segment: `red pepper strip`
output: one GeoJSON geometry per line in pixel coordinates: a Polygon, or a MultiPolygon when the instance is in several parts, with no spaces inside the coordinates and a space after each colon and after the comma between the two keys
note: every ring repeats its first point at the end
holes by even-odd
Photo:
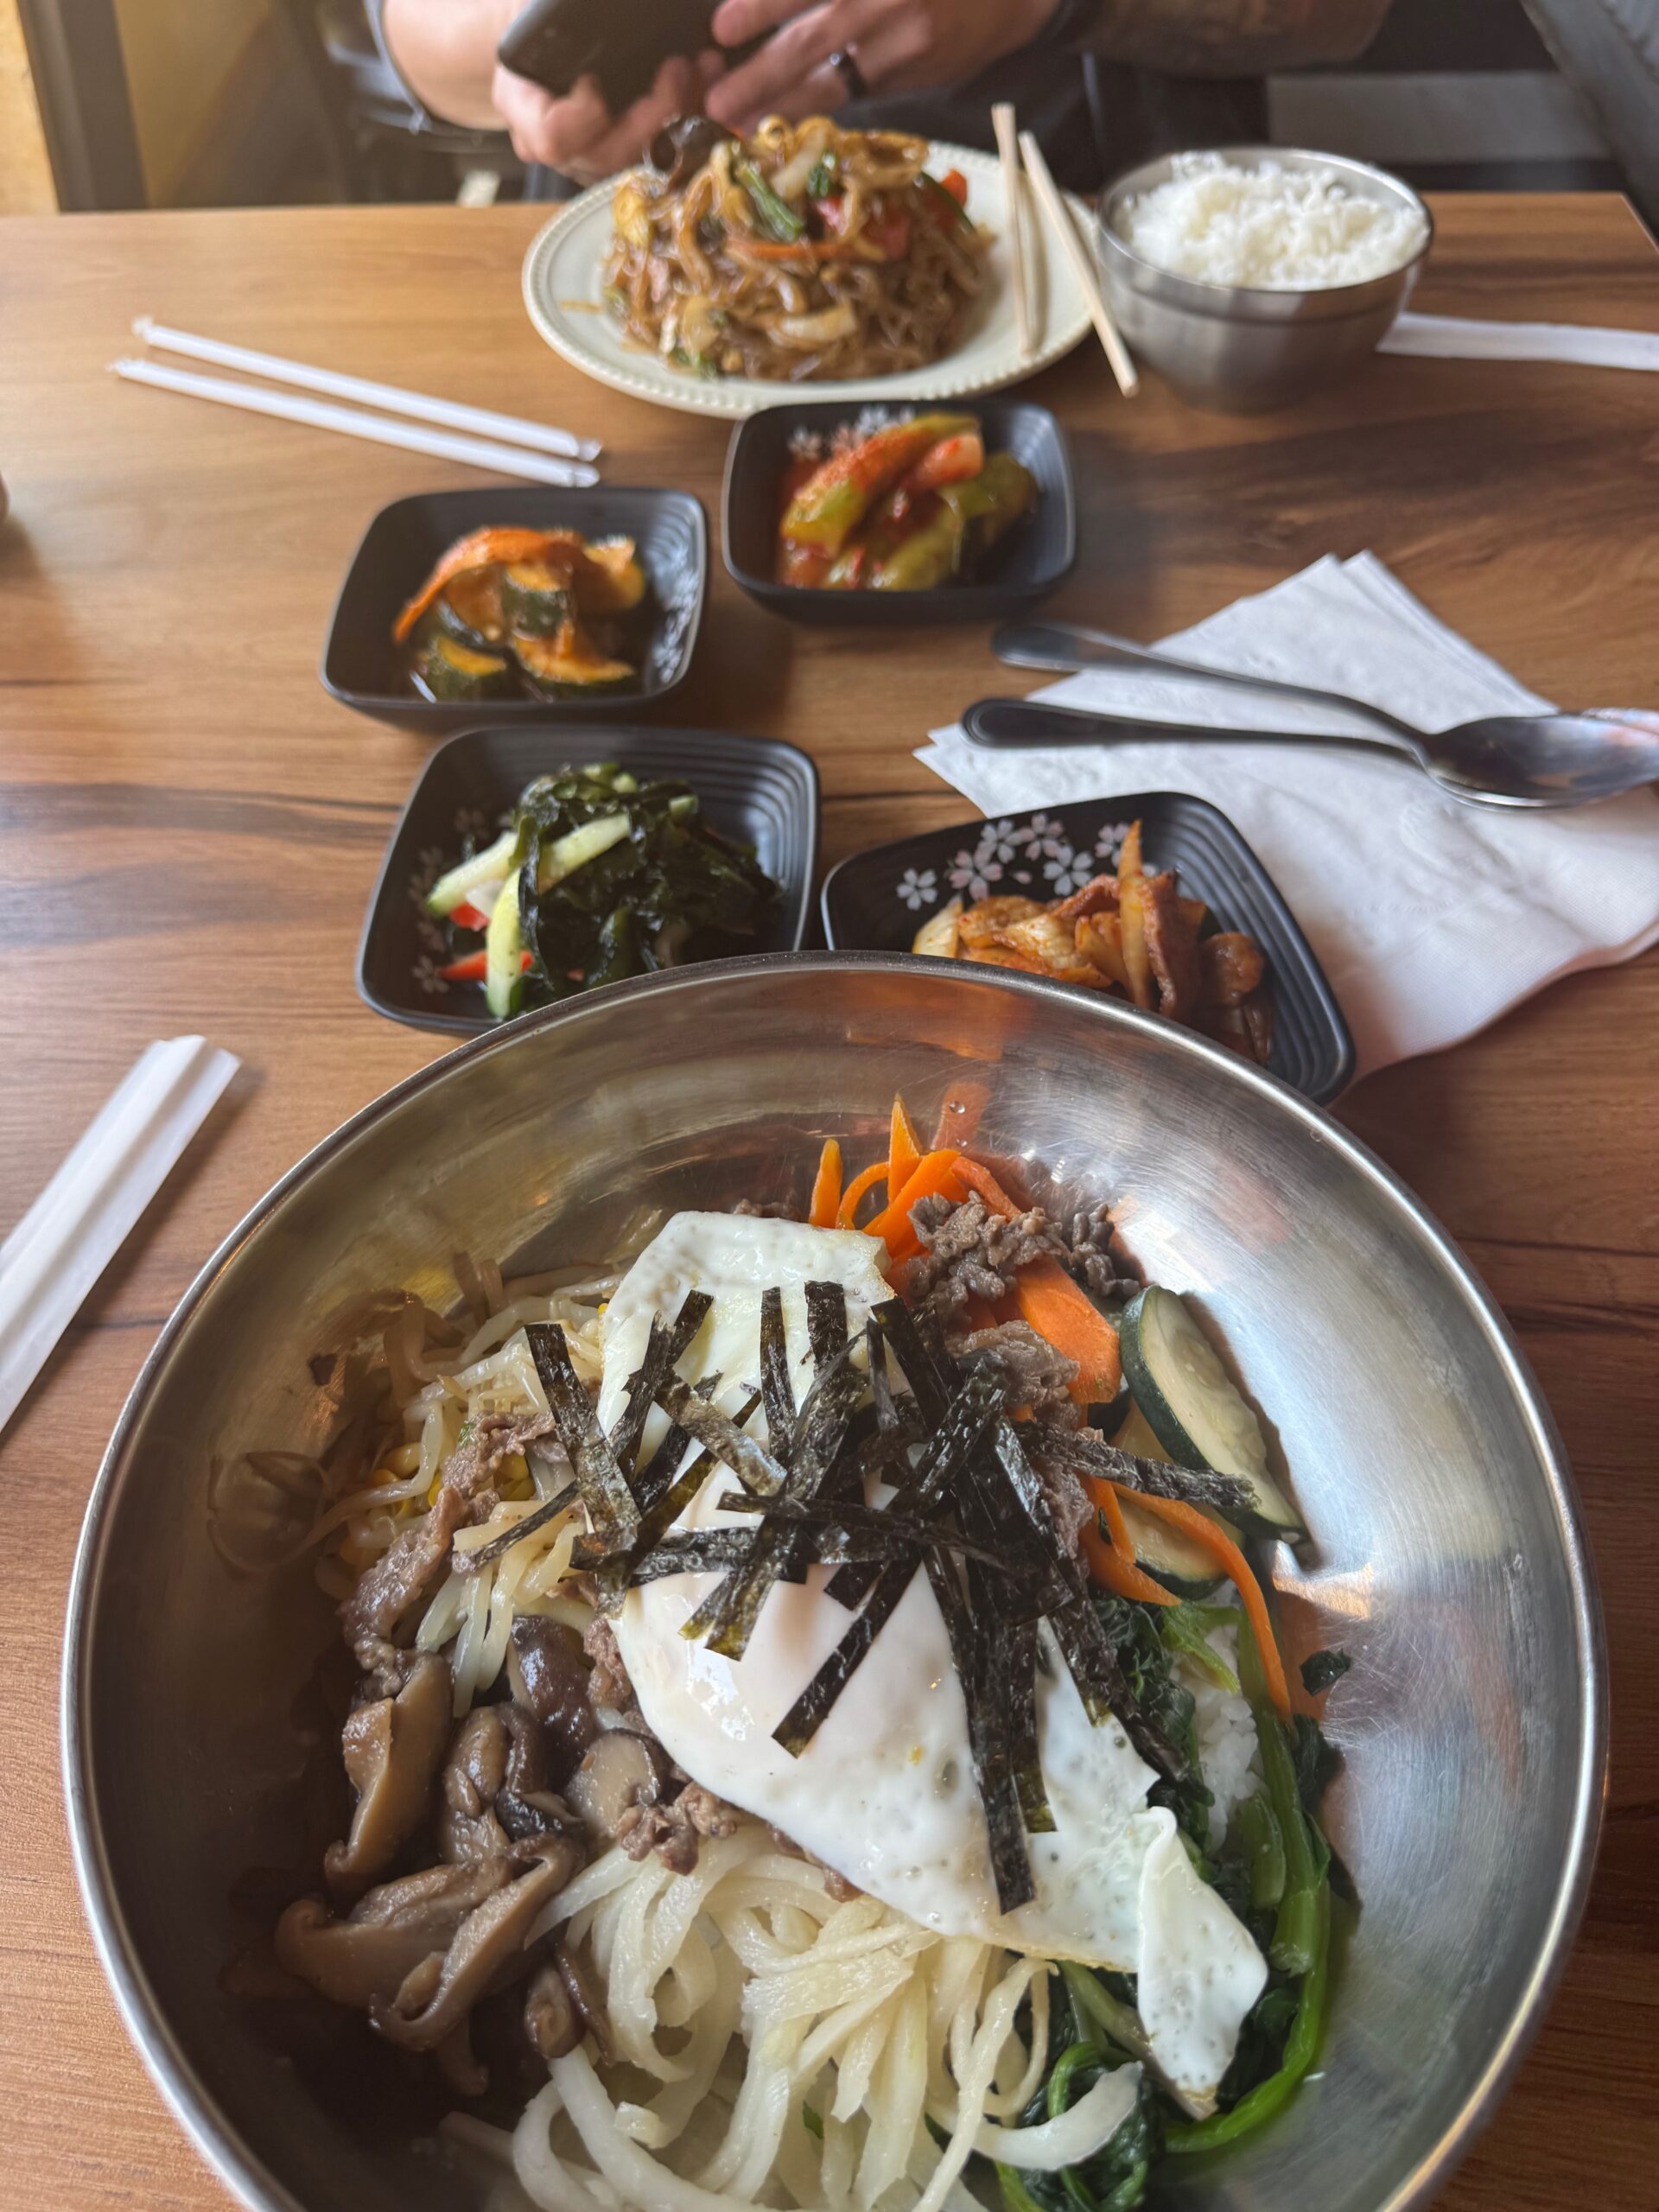
{"type": "MultiPolygon", "coordinates": [[[[481,949],[443,967],[438,971],[441,978],[449,982],[481,982],[486,979],[487,969],[487,951],[481,949]]],[[[531,965],[531,954],[527,950],[521,950],[519,957],[519,973],[527,972],[531,965]]]]}
{"type": "Polygon", "coordinates": [[[449,918],[459,927],[480,931],[486,930],[490,918],[487,912],[468,901],[465,901],[454,910],[449,918]]]}

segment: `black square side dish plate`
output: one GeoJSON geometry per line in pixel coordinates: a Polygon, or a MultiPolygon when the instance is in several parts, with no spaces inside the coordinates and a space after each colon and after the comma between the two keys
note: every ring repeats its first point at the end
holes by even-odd
{"type": "Polygon", "coordinates": [[[521,486],[416,494],[392,503],[374,517],[347,571],[333,616],[321,668],[321,683],[333,697],[357,711],[419,733],[442,734],[480,724],[589,723],[600,716],[634,717],[678,684],[690,669],[706,594],[709,562],[708,519],[701,503],[689,493],[666,489],[601,486],[581,490],[521,486]],[[415,691],[408,672],[408,650],[392,641],[392,624],[451,543],[478,529],[496,525],[573,530],[590,539],[625,535],[635,540],[648,587],[644,604],[619,622],[620,652],[639,669],[639,683],[569,703],[523,698],[451,702],[429,701],[415,691]]]}
{"type": "Polygon", "coordinates": [[[462,856],[464,843],[492,837],[532,777],[602,760],[620,763],[641,780],[680,777],[692,785],[713,828],[752,847],[782,893],[763,933],[734,950],[768,952],[798,950],[808,929],[818,835],[818,781],[809,757],[787,743],[709,731],[619,728],[477,728],[454,736],[432,753],[418,778],[390,842],[369,908],[359,953],[357,987],[377,1012],[416,1027],[465,1036],[493,1028],[479,983],[446,983],[437,971],[453,957],[443,927],[426,916],[423,897],[437,877],[462,856]]]}
{"type": "Polygon", "coordinates": [[[1281,895],[1249,845],[1220,810],[1193,795],[1147,791],[1071,804],[1008,818],[973,822],[873,849],[842,862],[825,880],[822,905],[826,941],[833,950],[908,950],[919,927],[956,894],[967,902],[1011,893],[1040,900],[1067,895],[1096,874],[1112,870],[1123,832],[1139,818],[1148,868],[1179,869],[1181,892],[1203,899],[1224,928],[1249,933],[1265,952],[1274,998],[1274,1038],[1268,1071],[1319,1104],[1336,1097],[1352,1078],[1355,1052],[1348,1027],[1323,970],[1281,895]]]}
{"type": "MultiPolygon", "coordinates": [[[[759,604],[791,619],[816,624],[893,627],[1000,620],[1035,606],[1058,586],[1076,557],[1076,496],[1070,453],[1063,430],[1049,410],[1026,401],[988,398],[939,408],[978,417],[987,451],[1008,450],[1030,470],[1038,485],[1038,505],[988,556],[976,581],[948,583],[923,592],[826,591],[774,582],[779,487],[797,433],[812,432],[824,439],[871,410],[844,401],[793,404],[765,409],[737,426],[729,448],[722,499],[723,557],[733,579],[759,604]]],[[[896,418],[924,410],[909,405],[893,410],[896,418]]]]}

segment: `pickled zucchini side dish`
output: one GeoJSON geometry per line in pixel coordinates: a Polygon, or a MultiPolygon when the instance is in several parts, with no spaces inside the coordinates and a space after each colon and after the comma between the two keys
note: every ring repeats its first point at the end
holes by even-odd
{"type": "Polygon", "coordinates": [[[631,538],[587,541],[573,531],[490,526],[470,534],[449,548],[394,624],[393,640],[410,652],[410,680],[423,696],[446,703],[521,696],[561,702],[637,685],[639,670],[620,652],[619,626],[646,598],[646,581],[631,538]]]}
{"type": "Polygon", "coordinates": [[[724,837],[706,821],[692,786],[678,779],[642,782],[614,764],[601,764],[536,778],[524,789],[505,829],[442,875],[425,898],[428,912],[451,926],[456,956],[440,971],[446,982],[482,984],[488,1012],[498,1020],[635,975],[749,949],[779,893],[749,849],[724,837]]]}
{"type": "Polygon", "coordinates": [[[821,589],[924,590],[971,578],[986,556],[1037,503],[1037,486],[1028,469],[1009,451],[987,453],[981,425],[970,416],[936,413],[886,424],[861,436],[856,423],[836,434],[826,454],[810,442],[798,449],[783,480],[776,576],[780,583],[821,589]]]}

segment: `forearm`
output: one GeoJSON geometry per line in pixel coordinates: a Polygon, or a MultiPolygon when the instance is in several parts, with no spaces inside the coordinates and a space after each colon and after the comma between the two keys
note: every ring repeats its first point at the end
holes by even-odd
{"type": "Polygon", "coordinates": [[[432,113],[471,128],[493,130],[502,124],[491,97],[497,43],[521,6],[523,0],[382,0],[382,31],[394,62],[417,98],[432,113]]]}
{"type": "Polygon", "coordinates": [[[1079,42],[1105,60],[1180,76],[1244,76],[1353,59],[1369,44],[1387,13],[1391,0],[1099,0],[1079,42]]]}

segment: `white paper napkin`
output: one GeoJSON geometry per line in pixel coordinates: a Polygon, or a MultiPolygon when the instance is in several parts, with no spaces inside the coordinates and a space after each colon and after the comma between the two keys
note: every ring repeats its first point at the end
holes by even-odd
{"type": "MultiPolygon", "coordinates": [[[[1069,750],[990,752],[970,746],[957,726],[937,732],[917,756],[993,817],[1086,797],[1172,788],[1208,798],[1232,819],[1268,868],[1317,951],[1354,1032],[1361,1072],[1447,1046],[1478,1030],[1559,975],[1625,958],[1659,938],[1659,800],[1647,790],[1571,813],[1533,816],[1469,806],[1446,797],[1410,766],[1318,746],[1317,733],[1366,728],[1338,715],[1189,679],[1093,670],[1042,690],[1038,697],[1177,723],[1308,731],[1309,747],[1156,742],[1069,750]]],[[[1329,556],[1260,596],[1243,600],[1164,644],[1181,656],[1366,697],[1426,730],[1485,715],[1548,709],[1494,662],[1437,620],[1371,554],[1343,562],[1329,556]]]]}
{"type": "Polygon", "coordinates": [[[1400,315],[1378,347],[1389,353],[1478,359],[1525,359],[1632,370],[1659,371],[1659,334],[1570,324],[1424,315],[1407,312],[1400,315]]]}

